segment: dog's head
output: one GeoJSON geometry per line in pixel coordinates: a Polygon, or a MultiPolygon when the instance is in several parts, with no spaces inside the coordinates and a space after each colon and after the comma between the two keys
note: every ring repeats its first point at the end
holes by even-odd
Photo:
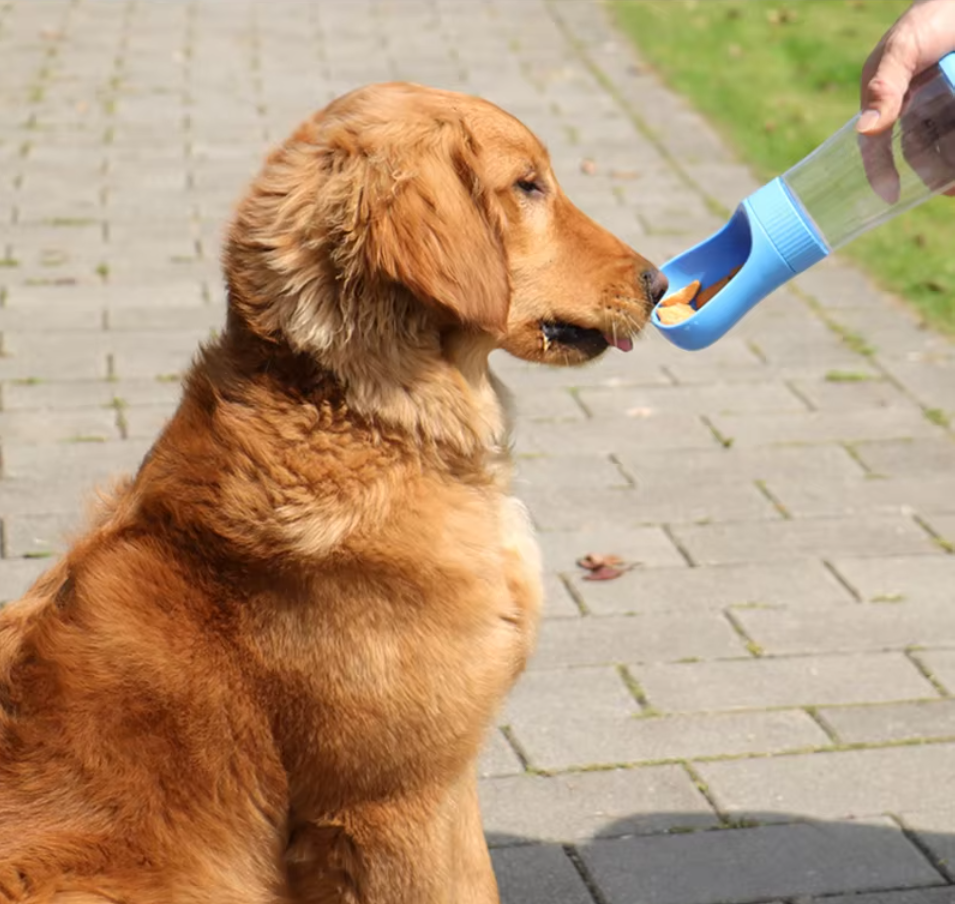
{"type": "Polygon", "coordinates": [[[574,207],[559,188],[545,148],[522,124],[490,103],[472,97],[403,83],[367,87],[340,98],[302,126],[270,159],[238,211],[225,257],[232,307],[261,334],[286,338],[294,348],[316,352],[333,370],[345,347],[381,355],[391,346],[420,343],[424,334],[441,336],[462,328],[529,360],[568,365],[590,360],[612,344],[627,350],[667,283],[653,266],[574,207]]]}

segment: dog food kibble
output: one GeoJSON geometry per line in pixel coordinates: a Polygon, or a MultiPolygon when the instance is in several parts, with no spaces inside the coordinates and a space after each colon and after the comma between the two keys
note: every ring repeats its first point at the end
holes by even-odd
{"type": "Polygon", "coordinates": [[[696,296],[702,286],[700,280],[695,280],[680,290],[664,298],[660,303],[660,307],[670,307],[680,305],[689,305],[696,296]]]}
{"type": "Polygon", "coordinates": [[[660,309],[658,313],[659,320],[665,325],[676,325],[692,317],[696,312],[694,308],[688,304],[678,304],[660,309]]]}
{"type": "Polygon", "coordinates": [[[683,288],[661,300],[657,310],[659,321],[665,325],[675,325],[689,319],[705,304],[727,285],[732,278],[738,273],[741,267],[737,266],[724,277],[702,290],[700,280],[695,280],[683,288]]]}

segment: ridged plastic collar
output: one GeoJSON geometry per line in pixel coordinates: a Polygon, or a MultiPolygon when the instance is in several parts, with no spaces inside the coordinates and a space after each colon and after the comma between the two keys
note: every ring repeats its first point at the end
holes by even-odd
{"type": "Polygon", "coordinates": [[[776,178],[752,194],[746,201],[752,215],[760,224],[780,256],[795,274],[804,271],[827,255],[828,249],[808,217],[794,201],[781,178],[776,178]]]}

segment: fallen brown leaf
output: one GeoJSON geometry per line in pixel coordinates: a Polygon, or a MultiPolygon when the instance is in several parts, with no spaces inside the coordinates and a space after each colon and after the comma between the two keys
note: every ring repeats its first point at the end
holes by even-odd
{"type": "Polygon", "coordinates": [[[592,581],[604,581],[617,579],[625,573],[628,569],[622,568],[617,568],[609,566],[602,566],[594,570],[583,576],[583,580],[592,581]]]}
{"type": "Polygon", "coordinates": [[[578,560],[576,564],[580,567],[591,571],[595,571],[605,567],[617,567],[625,564],[623,559],[618,556],[611,554],[598,554],[590,553],[578,560]]]}

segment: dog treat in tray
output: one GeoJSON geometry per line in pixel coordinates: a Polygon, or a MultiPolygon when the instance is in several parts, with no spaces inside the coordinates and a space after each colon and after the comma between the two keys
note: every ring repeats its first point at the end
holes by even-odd
{"type": "Polygon", "coordinates": [[[741,268],[737,266],[721,279],[705,288],[701,288],[701,282],[696,279],[683,288],[662,299],[659,304],[657,313],[660,321],[666,325],[675,325],[688,319],[725,287],[741,268]]]}

